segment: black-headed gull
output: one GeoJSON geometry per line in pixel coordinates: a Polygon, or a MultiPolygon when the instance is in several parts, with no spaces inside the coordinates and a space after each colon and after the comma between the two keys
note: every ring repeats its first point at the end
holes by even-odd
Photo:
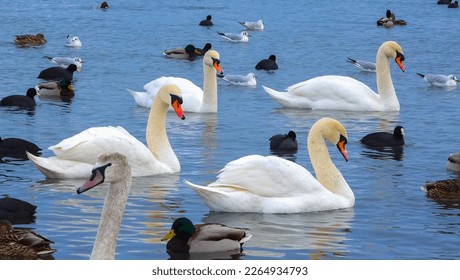
{"type": "Polygon", "coordinates": [[[232,42],[248,42],[250,34],[246,31],[242,31],[240,34],[228,33],[216,32],[220,35],[226,39],[232,42]]]}
{"type": "Polygon", "coordinates": [[[245,22],[241,22],[239,21],[240,24],[246,28],[250,30],[262,30],[264,29],[264,25],[263,21],[259,19],[259,20],[255,22],[251,22],[247,21],[245,22]]]}
{"type": "Polygon", "coordinates": [[[376,63],[360,60],[356,60],[348,57],[347,62],[353,63],[352,64],[362,71],[371,72],[376,72],[376,63]]]}
{"type": "Polygon", "coordinates": [[[50,62],[54,63],[63,68],[67,68],[70,64],[75,64],[77,67],[77,71],[81,71],[82,64],[85,62],[79,57],[56,57],[44,56],[44,58],[47,58],[50,62]]]}
{"type": "Polygon", "coordinates": [[[431,85],[441,87],[455,87],[457,84],[457,82],[460,82],[454,75],[431,74],[427,74],[415,73],[421,77],[431,85]]]}
{"type": "Polygon", "coordinates": [[[69,47],[79,48],[82,47],[82,43],[79,38],[78,36],[74,36],[70,37],[70,35],[67,35],[66,46],[69,47]]]}
{"type": "Polygon", "coordinates": [[[254,73],[250,73],[246,75],[225,75],[221,77],[223,80],[229,83],[234,85],[247,86],[255,86],[257,85],[256,76],[254,73]]]}

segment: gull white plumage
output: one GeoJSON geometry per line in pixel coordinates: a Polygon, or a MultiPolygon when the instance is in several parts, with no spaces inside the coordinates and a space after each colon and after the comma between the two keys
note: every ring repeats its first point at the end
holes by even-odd
{"type": "Polygon", "coordinates": [[[250,30],[263,30],[264,28],[264,24],[262,20],[260,18],[259,20],[255,22],[251,22],[249,21],[243,22],[239,21],[239,23],[247,29],[250,30]]]}
{"type": "Polygon", "coordinates": [[[316,77],[293,85],[288,87],[286,92],[280,92],[267,87],[263,86],[264,89],[273,99],[284,107],[297,108],[302,108],[326,110],[363,111],[400,111],[400,106],[392,80],[390,69],[390,58],[394,59],[397,64],[403,72],[404,68],[403,62],[405,58],[402,49],[399,44],[394,41],[386,41],[379,47],[376,58],[376,78],[378,93],[375,92],[365,84],[351,77],[331,75],[316,77]]]}
{"type": "Polygon", "coordinates": [[[367,72],[376,72],[376,65],[375,63],[362,60],[356,60],[348,57],[347,62],[349,62],[362,71],[367,72]]]}
{"type": "Polygon", "coordinates": [[[316,174],[316,178],[305,168],[289,160],[274,156],[249,155],[230,162],[221,170],[216,181],[206,186],[202,186],[186,181],[187,185],[195,191],[212,211],[235,212],[285,213],[296,213],[346,208],[354,206],[355,198],[353,192],[340,172],[331,160],[326,143],[326,140],[335,144],[347,162],[348,156],[345,146],[347,142],[347,133],[345,127],[335,119],[327,118],[322,118],[313,125],[308,135],[308,150],[313,168],[316,174]]]}
{"type": "Polygon", "coordinates": [[[49,148],[56,155],[51,157],[37,157],[27,152],[28,157],[41,172],[48,178],[85,178],[90,174],[93,166],[101,154],[109,152],[118,152],[126,155],[134,177],[147,176],[159,174],[176,173],[180,171],[180,164],[169,142],[166,131],[165,124],[169,106],[173,107],[179,118],[186,119],[181,106],[182,100],[180,89],[174,85],[165,85],[159,91],[151,107],[146,130],[146,137],[147,147],[123,128],[119,126],[92,127],[64,140],[49,148]]]}
{"type": "Polygon", "coordinates": [[[249,37],[250,35],[247,31],[243,31],[239,34],[229,33],[216,32],[224,38],[232,42],[241,42],[245,43],[249,41],[249,37]]]}
{"type": "Polygon", "coordinates": [[[246,75],[224,75],[222,78],[222,79],[230,84],[241,86],[255,86],[257,85],[256,76],[253,72],[250,73],[246,75]]]}
{"type": "Polygon", "coordinates": [[[66,45],[67,47],[80,48],[82,47],[82,43],[78,36],[74,36],[70,37],[70,35],[67,36],[66,45]]]}
{"type": "Polygon", "coordinates": [[[440,87],[456,87],[458,82],[460,82],[455,75],[451,74],[450,75],[436,74],[427,74],[415,73],[418,75],[423,78],[423,80],[427,81],[430,85],[440,87]]]}
{"type": "Polygon", "coordinates": [[[81,71],[81,69],[83,65],[84,62],[82,58],[78,57],[56,57],[44,56],[44,58],[47,58],[50,62],[54,63],[63,68],[67,68],[70,64],[75,64],[77,67],[77,71],[81,71]]]}
{"type": "Polygon", "coordinates": [[[150,82],[144,85],[144,89],[147,92],[139,92],[128,89],[128,90],[135,100],[136,104],[142,107],[150,108],[153,100],[159,88],[166,84],[174,84],[180,88],[184,100],[183,111],[188,112],[215,113],[218,109],[217,98],[217,80],[216,71],[220,74],[224,74],[220,65],[220,56],[218,52],[214,50],[208,50],[203,58],[203,77],[204,75],[203,89],[195,85],[194,83],[187,79],[175,77],[161,77],[150,82]]]}

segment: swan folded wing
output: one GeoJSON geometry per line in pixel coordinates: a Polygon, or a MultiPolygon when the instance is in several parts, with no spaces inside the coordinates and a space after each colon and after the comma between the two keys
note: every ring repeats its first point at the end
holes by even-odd
{"type": "MultiPolygon", "coordinates": [[[[163,76],[152,81],[144,85],[144,90],[146,90],[152,100],[154,99],[156,95],[160,88],[167,84],[173,84],[179,87],[181,91],[183,101],[182,107],[184,111],[195,111],[201,107],[202,100],[203,96],[203,90],[192,82],[190,80],[178,77],[165,77],[163,76]]],[[[169,107],[169,110],[172,110],[172,107],[169,107]]]]}
{"type": "Polygon", "coordinates": [[[228,163],[221,171],[216,182],[209,185],[210,188],[217,188],[224,192],[248,192],[261,197],[290,197],[308,192],[312,192],[319,188],[323,188],[313,175],[305,168],[293,162],[274,156],[268,156],[250,155],[228,163]]]}
{"type": "Polygon", "coordinates": [[[356,110],[356,106],[359,106],[361,110],[374,110],[376,105],[380,105],[380,96],[365,84],[355,79],[344,76],[336,76],[330,75],[328,76],[321,76],[295,84],[287,88],[287,92],[291,97],[293,99],[300,97],[307,99],[313,109],[326,109],[349,110],[356,110]]]}

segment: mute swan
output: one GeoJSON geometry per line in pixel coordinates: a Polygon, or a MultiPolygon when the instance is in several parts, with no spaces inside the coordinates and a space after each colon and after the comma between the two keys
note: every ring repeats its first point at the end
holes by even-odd
{"type": "Polygon", "coordinates": [[[121,127],[93,127],[85,130],[49,148],[54,152],[55,156],[47,158],[37,157],[27,153],[28,157],[47,178],[85,178],[90,174],[93,165],[101,154],[108,152],[118,152],[126,155],[134,177],[147,176],[169,173],[175,173],[180,171],[180,163],[170,145],[166,132],[165,123],[169,105],[171,105],[181,119],[185,119],[181,106],[182,100],[180,90],[176,85],[165,85],[160,89],[150,110],[146,131],[146,146],[121,127]]]}
{"type": "Polygon", "coordinates": [[[395,126],[393,133],[385,132],[377,132],[368,134],[361,139],[361,143],[371,147],[393,147],[402,146],[405,144],[404,137],[404,130],[402,126],[395,126]]]}
{"type": "Polygon", "coordinates": [[[1,99],[0,102],[0,106],[15,106],[25,108],[35,108],[36,104],[35,97],[37,94],[37,92],[35,88],[29,88],[26,93],[26,95],[13,95],[7,96],[1,99]]]}
{"type": "Polygon", "coordinates": [[[335,119],[327,118],[322,118],[313,125],[308,135],[308,151],[317,179],[305,168],[291,161],[274,156],[249,155],[230,162],[222,169],[215,182],[205,186],[201,186],[185,181],[204,201],[212,211],[235,212],[292,213],[319,211],[352,207],[355,200],[353,192],[330,158],[326,143],[326,139],[335,144],[345,159],[349,160],[345,147],[347,140],[347,134],[343,125],[335,119]]]}
{"type": "Polygon", "coordinates": [[[11,222],[4,220],[0,220],[0,259],[18,260],[19,259],[25,260],[46,259],[53,259],[52,254],[56,251],[49,246],[54,243],[54,242],[36,233],[30,229],[24,228],[13,228],[11,222]]]}
{"type": "Polygon", "coordinates": [[[183,107],[184,112],[192,112],[213,113],[217,112],[218,107],[217,98],[217,83],[216,70],[219,74],[223,74],[220,64],[220,56],[218,52],[214,50],[210,50],[203,56],[203,67],[204,77],[203,90],[189,80],[183,78],[171,77],[162,77],[154,80],[144,85],[144,89],[147,92],[138,92],[128,89],[138,105],[144,107],[150,108],[153,100],[159,88],[166,84],[174,84],[178,86],[182,93],[182,97],[185,101],[183,107]]]}
{"type": "Polygon", "coordinates": [[[296,138],[296,134],[294,131],[290,131],[286,134],[278,134],[273,136],[269,139],[270,143],[270,149],[272,150],[293,151],[297,151],[298,149],[298,144],[296,138]]]}
{"type": "Polygon", "coordinates": [[[387,41],[382,44],[377,52],[376,65],[376,77],[378,92],[377,94],[365,84],[357,80],[344,76],[320,76],[293,85],[287,88],[287,92],[279,92],[264,86],[264,90],[276,101],[285,107],[330,110],[361,111],[400,111],[400,105],[391,79],[389,58],[393,58],[402,71],[404,71],[404,55],[401,47],[395,41],[387,41]]]}
{"type": "Polygon", "coordinates": [[[271,55],[267,58],[269,59],[263,59],[256,64],[255,69],[260,70],[274,70],[278,69],[278,66],[276,62],[276,57],[275,55],[271,55]]]}
{"type": "Polygon", "coordinates": [[[67,68],[63,68],[59,66],[50,67],[45,69],[40,72],[37,78],[45,80],[62,80],[60,79],[72,80],[74,72],[77,70],[77,66],[74,64],[70,64],[67,68]]]}
{"type": "Polygon", "coordinates": [[[201,26],[213,26],[212,17],[213,16],[209,15],[206,18],[206,19],[200,21],[199,24],[201,26]]]}
{"type": "Polygon", "coordinates": [[[262,20],[260,18],[259,20],[255,22],[250,22],[248,21],[244,22],[240,22],[239,20],[239,23],[247,29],[250,30],[263,30],[264,28],[264,24],[262,20]]]}
{"type": "Polygon", "coordinates": [[[239,251],[241,254],[243,243],[250,239],[252,236],[247,229],[231,227],[216,223],[210,223],[195,225],[187,218],[182,217],[175,220],[170,230],[162,239],[162,241],[169,240],[167,244],[167,250],[171,252],[180,253],[197,253],[212,252],[235,251],[239,251]]]}
{"type": "Polygon", "coordinates": [[[125,156],[119,153],[102,154],[93,168],[90,179],[81,186],[76,192],[80,194],[106,181],[110,183],[102,211],[96,238],[93,247],[90,259],[103,260],[114,260],[119,231],[126,204],[131,187],[131,169],[125,156]]]}

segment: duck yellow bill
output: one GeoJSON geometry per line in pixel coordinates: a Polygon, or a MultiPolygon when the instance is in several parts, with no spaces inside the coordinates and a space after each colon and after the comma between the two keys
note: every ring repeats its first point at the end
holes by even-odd
{"type": "Polygon", "coordinates": [[[161,241],[165,241],[170,239],[174,237],[175,235],[174,229],[171,229],[161,240],[161,241]]]}

